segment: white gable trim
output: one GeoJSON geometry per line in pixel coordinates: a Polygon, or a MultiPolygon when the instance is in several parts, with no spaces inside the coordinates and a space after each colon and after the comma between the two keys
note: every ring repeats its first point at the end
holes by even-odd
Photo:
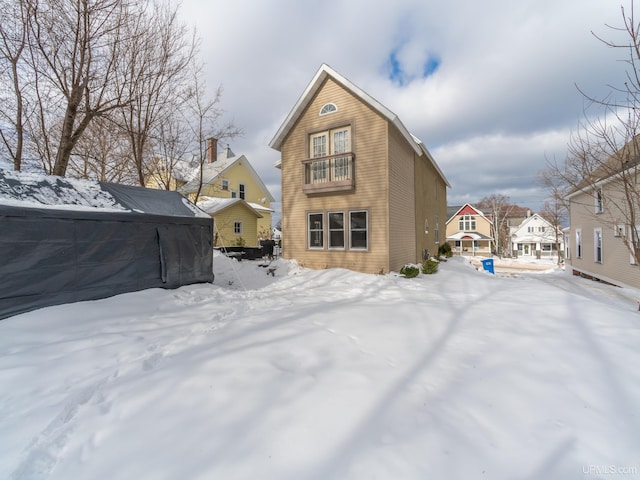
{"type": "Polygon", "coordinates": [[[401,134],[410,145],[416,154],[420,156],[424,153],[421,148],[396,115],[382,104],[326,64],[322,65],[304,91],[268,145],[279,152],[283,142],[290,130],[300,117],[319,89],[320,89],[326,78],[330,77],[347,89],[383,116],[397,127],[401,134]]]}

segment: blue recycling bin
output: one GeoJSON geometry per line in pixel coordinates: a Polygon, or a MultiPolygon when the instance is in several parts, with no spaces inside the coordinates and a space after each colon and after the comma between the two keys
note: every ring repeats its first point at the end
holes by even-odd
{"type": "Polygon", "coordinates": [[[483,261],[482,259],[482,264],[485,271],[487,271],[492,274],[494,274],[494,263],[493,259],[484,259],[483,261]]]}

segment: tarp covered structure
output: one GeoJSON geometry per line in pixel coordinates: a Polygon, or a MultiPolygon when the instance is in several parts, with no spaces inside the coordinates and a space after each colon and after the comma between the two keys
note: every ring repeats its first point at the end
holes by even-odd
{"type": "Polygon", "coordinates": [[[121,185],[77,180],[33,174],[22,174],[0,170],[0,319],[46,306],[108,297],[113,295],[155,287],[174,288],[191,283],[212,282],[213,231],[211,218],[178,193],[121,185]]]}

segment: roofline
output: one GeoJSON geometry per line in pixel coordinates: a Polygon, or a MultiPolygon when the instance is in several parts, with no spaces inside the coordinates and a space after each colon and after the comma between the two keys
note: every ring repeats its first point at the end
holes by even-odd
{"type": "MultiPolygon", "coordinates": [[[[202,187],[209,185],[238,163],[242,159],[246,160],[246,165],[250,175],[266,195],[270,202],[274,202],[276,201],[260,177],[244,154],[235,156],[236,159],[211,178],[204,182],[203,180],[202,187]]],[[[192,182],[189,182],[182,187],[183,191],[186,186],[192,182]]],[[[215,162],[214,162],[208,165],[215,165],[215,162]]],[[[193,181],[198,182],[195,178],[193,181]]]]}
{"type": "Polygon", "coordinates": [[[416,137],[412,135],[414,139],[420,146],[427,158],[438,173],[444,181],[447,187],[452,188],[451,185],[446,177],[435,160],[422,141],[416,137]]]}
{"type": "Polygon", "coordinates": [[[485,214],[469,203],[465,203],[453,214],[449,217],[449,218],[445,223],[445,224],[450,222],[453,218],[457,216],[461,210],[462,210],[467,206],[468,206],[474,210],[484,218],[489,221],[485,214]]]}
{"type": "Polygon", "coordinates": [[[340,74],[326,64],[323,63],[303,92],[268,145],[277,151],[281,151],[282,143],[297,120],[301,117],[302,113],[313,97],[328,77],[331,77],[378,112],[394,125],[409,144],[417,155],[421,156],[423,153],[421,146],[416,142],[416,138],[409,133],[396,114],[391,111],[378,101],[365,92],[345,77],[340,74]]]}
{"type": "MultiPolygon", "coordinates": [[[[247,202],[245,200],[238,198],[234,199],[231,199],[236,201],[229,202],[220,209],[213,212],[208,212],[204,210],[200,206],[199,208],[209,215],[216,215],[234,206],[239,204],[243,205],[256,215],[257,218],[264,218],[264,216],[260,213],[247,202]]],[[[219,198],[217,197],[210,197],[213,198],[219,198]]]]}

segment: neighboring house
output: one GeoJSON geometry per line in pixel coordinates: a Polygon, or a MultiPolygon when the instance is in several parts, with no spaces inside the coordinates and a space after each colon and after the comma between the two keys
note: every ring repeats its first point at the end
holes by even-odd
{"type": "Polygon", "coordinates": [[[157,155],[153,157],[153,162],[149,170],[150,173],[145,177],[145,187],[149,188],[175,191],[178,190],[188,182],[193,179],[198,172],[199,163],[194,157],[190,160],[174,160],[157,155]]]}
{"type": "Polygon", "coordinates": [[[309,268],[342,268],[371,273],[399,271],[404,264],[422,262],[425,251],[436,253],[442,236],[446,211],[446,188],[451,186],[424,144],[410,133],[394,113],[330,67],[323,63],[272,139],[270,146],[281,153],[281,160],[275,165],[281,169],[282,187],[282,241],[284,258],[293,258],[309,268]]]}
{"type": "Polygon", "coordinates": [[[638,244],[640,229],[640,203],[638,196],[640,185],[639,159],[629,154],[626,146],[594,173],[592,177],[568,195],[570,220],[570,228],[565,238],[567,245],[567,261],[571,266],[574,274],[598,279],[615,285],[640,288],[640,269],[637,262],[637,256],[631,255],[629,247],[638,244]],[[615,167],[622,164],[620,168],[615,167]]]}
{"type": "MultiPolygon", "coordinates": [[[[198,206],[212,215],[214,219],[214,227],[217,241],[215,246],[228,246],[242,244],[257,246],[260,238],[268,236],[271,230],[271,215],[273,211],[269,205],[275,200],[265,185],[244,155],[235,155],[228,146],[218,155],[217,150],[217,139],[208,138],[207,163],[203,166],[202,177],[202,186],[199,193],[198,206]],[[229,200],[226,202],[212,202],[213,198],[229,200]]],[[[188,183],[180,187],[178,191],[186,195],[193,201],[198,191],[201,176],[198,168],[188,183]]]]}
{"type": "Polygon", "coordinates": [[[491,219],[480,210],[469,204],[466,204],[454,210],[452,207],[449,211],[453,211],[446,223],[446,239],[451,245],[453,254],[475,256],[491,256],[493,251],[494,240],[491,234],[492,224],[491,219]]]}
{"type": "Polygon", "coordinates": [[[562,254],[564,247],[564,237],[563,233],[560,229],[556,229],[553,225],[538,214],[533,214],[523,220],[520,225],[510,227],[510,236],[513,255],[519,257],[539,259],[543,257],[557,257],[559,251],[562,254]]]}
{"type": "Polygon", "coordinates": [[[222,246],[251,245],[257,246],[258,242],[254,240],[255,232],[259,231],[258,221],[264,218],[262,214],[253,207],[250,203],[238,198],[228,198],[200,197],[198,207],[213,217],[215,226],[214,237],[214,246],[218,247],[222,246]],[[251,242],[247,242],[247,238],[251,238],[251,242]]]}

